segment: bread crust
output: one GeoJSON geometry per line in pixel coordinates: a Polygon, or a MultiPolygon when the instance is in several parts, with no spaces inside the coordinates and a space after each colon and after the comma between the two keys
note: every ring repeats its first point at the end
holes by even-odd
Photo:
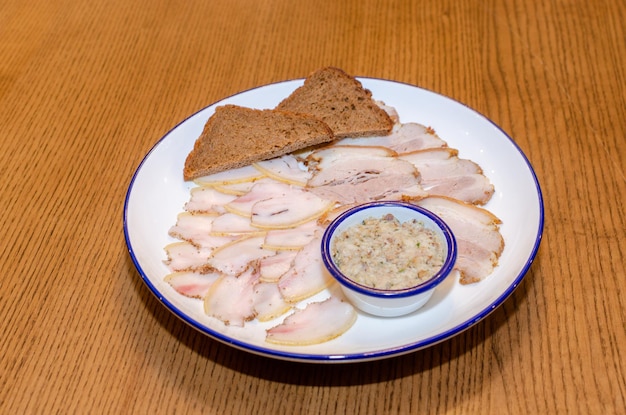
{"type": "Polygon", "coordinates": [[[203,130],[186,159],[183,171],[184,180],[189,180],[226,170],[246,166],[252,163],[284,155],[307,147],[332,141],[334,137],[332,130],[322,121],[310,115],[281,110],[261,110],[232,105],[217,106],[214,114],[210,117],[203,130]]]}
{"type": "Polygon", "coordinates": [[[393,126],[393,121],[385,111],[376,104],[372,97],[372,92],[363,87],[359,81],[342,70],[334,67],[325,67],[314,72],[306,78],[304,84],[277,105],[276,109],[313,115],[327,123],[332,130],[336,138],[383,135],[389,134],[393,126]]]}

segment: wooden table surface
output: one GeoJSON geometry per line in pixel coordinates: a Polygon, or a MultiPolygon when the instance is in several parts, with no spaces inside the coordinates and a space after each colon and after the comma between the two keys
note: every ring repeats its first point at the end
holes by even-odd
{"type": "Polygon", "coordinates": [[[116,0],[93,2],[69,0],[3,0],[0,6],[0,211],[3,219],[0,246],[0,413],[343,413],[366,414],[399,413],[623,413],[626,409],[626,362],[622,349],[626,343],[626,178],[626,2],[610,0],[586,1],[342,1],[216,0],[210,1],[116,0]],[[193,330],[162,306],[142,281],[126,249],[122,224],[123,205],[129,182],[145,154],[172,127],[206,105],[252,87],[300,77],[329,64],[355,75],[388,79],[413,84],[451,97],[486,115],[512,137],[532,163],[541,185],[545,204],[545,227],[541,247],[529,273],[511,297],[485,320],[447,341],[403,356],[373,362],[330,365],[284,362],[236,350],[193,330]]]}

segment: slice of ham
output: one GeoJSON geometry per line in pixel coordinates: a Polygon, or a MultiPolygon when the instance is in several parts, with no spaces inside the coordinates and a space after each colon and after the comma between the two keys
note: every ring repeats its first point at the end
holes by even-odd
{"type": "Polygon", "coordinates": [[[460,176],[432,180],[423,182],[421,184],[425,192],[434,196],[446,196],[469,203],[479,205],[484,205],[490,200],[494,192],[494,188],[487,177],[481,174],[472,174],[468,175],[460,176]]]}
{"type": "Polygon", "coordinates": [[[300,186],[304,186],[312,174],[306,169],[301,168],[298,159],[292,155],[286,155],[284,156],[255,163],[252,165],[264,174],[272,178],[286,183],[300,186]]]}
{"type": "Polygon", "coordinates": [[[334,144],[314,151],[308,155],[305,161],[307,166],[312,172],[313,176],[307,183],[308,186],[321,186],[335,179],[329,178],[319,172],[332,168],[332,167],[340,171],[344,171],[346,176],[354,174],[349,168],[341,165],[353,159],[357,160],[382,158],[387,159],[392,158],[398,154],[386,147],[378,146],[350,146],[334,144]]]}
{"type": "Polygon", "coordinates": [[[360,203],[377,200],[390,199],[411,199],[426,196],[419,182],[419,174],[414,165],[407,161],[396,158],[396,153],[384,147],[342,146],[332,146],[314,152],[309,156],[308,161],[315,170],[307,185],[312,192],[323,198],[336,200],[342,204],[360,203]]]}
{"type": "Polygon", "coordinates": [[[222,274],[218,272],[201,273],[199,272],[188,271],[186,272],[175,272],[168,275],[163,279],[173,287],[178,293],[191,298],[204,298],[212,285],[222,274]]]}
{"type": "Polygon", "coordinates": [[[318,235],[313,240],[299,251],[294,259],[291,268],[284,274],[283,274],[278,282],[278,286],[286,302],[295,303],[314,295],[331,285],[334,281],[324,266],[321,259],[320,236],[318,235]]]}
{"type": "Polygon", "coordinates": [[[338,337],[349,329],[356,322],[357,314],[353,306],[338,296],[332,296],[323,301],[310,303],[303,309],[299,309],[289,316],[280,324],[267,330],[266,341],[276,344],[291,345],[306,345],[322,343],[338,337]]]}
{"type": "Polygon", "coordinates": [[[346,182],[310,188],[311,192],[324,199],[334,199],[341,203],[348,204],[356,204],[382,200],[412,200],[427,196],[428,194],[414,177],[398,175],[381,175],[377,177],[371,176],[364,181],[354,183],[346,182]]]}
{"type": "Polygon", "coordinates": [[[227,275],[223,275],[213,283],[204,299],[204,310],[207,315],[217,318],[227,325],[239,326],[243,326],[245,322],[254,319],[256,315],[255,306],[255,293],[254,288],[259,279],[259,274],[256,267],[250,266],[240,276],[227,275]]]}
{"type": "Polygon", "coordinates": [[[479,165],[472,161],[467,159],[460,159],[458,156],[458,150],[451,148],[438,148],[436,149],[429,149],[400,154],[398,158],[408,161],[415,165],[419,170],[422,180],[428,180],[439,179],[443,177],[447,177],[478,173],[483,173],[479,165]]]}
{"type": "Polygon", "coordinates": [[[415,203],[431,211],[441,217],[451,229],[457,241],[457,260],[455,267],[460,273],[460,283],[466,284],[480,281],[492,273],[504,248],[504,240],[499,231],[500,220],[488,210],[447,197],[430,196],[415,203]]]}
{"type": "Polygon", "coordinates": [[[395,124],[390,134],[385,136],[350,138],[341,139],[335,143],[338,145],[361,146],[379,146],[386,147],[398,153],[403,153],[431,148],[447,147],[447,143],[438,136],[432,128],[416,123],[404,123],[402,124],[395,124]]]}
{"type": "Polygon", "coordinates": [[[420,174],[420,184],[429,195],[446,196],[474,204],[485,204],[491,197],[494,191],[494,187],[482,173],[480,166],[471,160],[458,158],[458,150],[449,148],[441,148],[416,151],[399,155],[398,157],[411,163],[416,167],[420,174]]]}

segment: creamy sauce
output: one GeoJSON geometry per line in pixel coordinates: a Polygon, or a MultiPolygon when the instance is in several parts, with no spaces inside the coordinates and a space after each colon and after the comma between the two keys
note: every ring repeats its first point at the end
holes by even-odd
{"type": "Polygon", "coordinates": [[[335,236],[331,254],[339,269],[350,279],[362,285],[379,289],[395,290],[408,288],[419,284],[434,276],[444,263],[444,243],[435,232],[425,227],[422,222],[415,220],[400,223],[391,213],[381,218],[368,218],[356,225],[350,227],[335,236]]]}

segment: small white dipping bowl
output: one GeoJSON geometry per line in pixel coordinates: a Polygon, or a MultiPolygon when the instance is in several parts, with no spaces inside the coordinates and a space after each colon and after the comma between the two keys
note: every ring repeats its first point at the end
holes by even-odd
{"type": "Polygon", "coordinates": [[[323,262],[332,276],[338,281],[347,299],[355,306],[366,313],[383,317],[395,317],[410,313],[425,305],[432,295],[436,287],[448,277],[452,270],[456,260],[457,252],[456,241],[452,232],[445,222],[433,213],[423,208],[404,202],[383,201],[362,204],[345,211],[332,221],[325,231],[321,241],[321,250],[323,262]],[[360,223],[367,218],[381,218],[390,213],[402,223],[414,219],[423,223],[425,227],[434,231],[440,237],[444,244],[444,263],[440,270],[429,279],[415,286],[398,290],[389,290],[372,288],[355,282],[343,274],[334,262],[331,249],[334,237],[349,227],[360,223]]]}

